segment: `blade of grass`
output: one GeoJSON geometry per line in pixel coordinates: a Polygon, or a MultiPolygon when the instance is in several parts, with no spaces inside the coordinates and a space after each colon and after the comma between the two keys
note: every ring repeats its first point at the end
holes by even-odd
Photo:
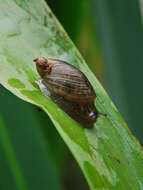
{"type": "MultiPolygon", "coordinates": [[[[60,182],[60,178],[57,172],[57,168],[54,166],[59,164],[57,163],[55,164],[50,151],[49,142],[48,138],[48,144],[42,132],[42,125],[40,125],[38,115],[35,115],[34,111],[38,111],[33,106],[27,103],[22,101],[13,95],[0,85],[0,111],[2,115],[5,126],[2,125],[0,129],[0,152],[2,148],[4,153],[5,154],[1,154],[0,165],[1,170],[0,175],[1,181],[0,185],[1,189],[12,189],[16,190],[31,189],[41,189],[43,190],[49,188],[49,189],[58,190],[63,189],[63,188],[60,182]],[[14,182],[18,187],[8,188],[7,179],[9,179],[10,183],[14,182]],[[4,169],[2,164],[6,162],[4,169]],[[5,173],[5,175],[2,174],[5,173]]],[[[51,127],[47,121],[47,128],[51,127]]],[[[56,138],[54,142],[60,143],[56,138]]],[[[55,150],[59,151],[55,144],[55,150]]],[[[50,129],[48,132],[50,133],[50,129]]]]}
{"type": "Polygon", "coordinates": [[[16,157],[15,152],[11,143],[6,127],[4,124],[3,120],[0,114],[0,140],[4,150],[5,150],[6,157],[9,163],[9,165],[11,169],[12,174],[14,178],[14,180],[17,186],[17,189],[26,190],[27,188],[27,184],[25,182],[24,178],[23,173],[20,167],[16,157]]]}
{"type": "Polygon", "coordinates": [[[143,155],[141,147],[135,138],[133,137],[119,113],[98,81],[89,69],[75,47],[44,2],[34,0],[28,1],[24,0],[2,0],[0,6],[1,13],[0,16],[0,23],[3,24],[3,28],[0,28],[0,41],[1,45],[0,54],[0,82],[9,90],[22,99],[31,103],[39,106],[49,115],[55,126],[77,160],[87,179],[91,189],[141,189],[143,182],[143,175],[142,171],[143,161],[143,155]],[[64,60],[74,65],[86,74],[96,92],[97,96],[95,103],[99,111],[105,112],[108,116],[99,118],[93,129],[85,129],[79,124],[70,118],[51,101],[48,97],[44,96],[35,83],[35,80],[39,77],[33,64],[32,60],[39,55],[47,57],[52,57],[64,60]]]}

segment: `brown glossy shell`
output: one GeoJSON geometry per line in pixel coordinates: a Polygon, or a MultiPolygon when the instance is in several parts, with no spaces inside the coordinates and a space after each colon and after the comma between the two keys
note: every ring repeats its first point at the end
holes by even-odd
{"type": "Polygon", "coordinates": [[[49,72],[45,72],[45,74],[41,77],[43,78],[43,82],[50,90],[51,91],[61,96],[70,101],[80,103],[93,103],[94,99],[95,99],[96,95],[93,89],[88,80],[83,73],[73,66],[63,61],[59,60],[52,59],[48,59],[47,61],[50,66],[50,68],[49,72]]]}
{"type": "Polygon", "coordinates": [[[77,121],[81,123],[86,127],[88,128],[92,128],[93,126],[94,121],[95,123],[99,115],[106,116],[106,114],[98,112],[98,111],[94,105],[94,100],[96,97],[96,95],[93,89],[85,75],[83,73],[73,66],[63,61],[54,59],[48,59],[41,57],[34,59],[36,63],[36,67],[38,72],[42,79],[40,83],[42,84],[40,88],[44,93],[45,91],[45,86],[48,91],[48,96],[51,95],[50,96],[53,101],[71,117],[77,121]]]}

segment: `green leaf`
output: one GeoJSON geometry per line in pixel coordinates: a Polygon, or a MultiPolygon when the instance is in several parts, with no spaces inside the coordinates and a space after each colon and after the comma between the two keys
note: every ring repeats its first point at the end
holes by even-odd
{"type": "Polygon", "coordinates": [[[91,189],[142,189],[143,183],[143,175],[142,171],[143,161],[143,155],[141,147],[135,138],[131,134],[122,118],[110,99],[98,81],[92,73],[75,47],[67,35],[57,21],[54,16],[44,2],[45,1],[27,0],[1,0],[0,7],[0,23],[2,27],[0,27],[0,83],[17,96],[26,101],[41,107],[49,116],[60,134],[72,152],[84,173],[91,189]],[[41,92],[35,81],[39,78],[32,60],[37,56],[41,56],[60,59],[68,62],[83,71],[88,78],[96,92],[97,96],[95,103],[98,110],[107,114],[107,117],[100,117],[95,124],[93,129],[86,129],[78,123],[73,120],[53,103],[52,101],[41,92]]]}

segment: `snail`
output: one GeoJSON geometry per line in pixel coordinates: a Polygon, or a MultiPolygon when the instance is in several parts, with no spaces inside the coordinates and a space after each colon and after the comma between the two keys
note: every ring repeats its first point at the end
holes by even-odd
{"type": "Polygon", "coordinates": [[[100,114],[101,115],[106,116],[106,114],[98,112],[95,106],[94,105],[94,101],[96,97],[96,94],[93,89],[90,83],[86,77],[82,72],[72,65],[60,60],[54,59],[47,59],[43,57],[39,57],[33,60],[36,63],[36,67],[37,71],[41,77],[42,79],[42,84],[50,91],[51,95],[51,97],[54,101],[56,103],[71,117],[88,128],[92,128],[94,123],[100,114]]]}

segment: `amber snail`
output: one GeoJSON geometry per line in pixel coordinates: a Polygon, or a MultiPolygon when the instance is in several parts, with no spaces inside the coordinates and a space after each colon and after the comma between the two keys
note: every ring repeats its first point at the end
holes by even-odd
{"type": "Polygon", "coordinates": [[[36,62],[36,67],[38,72],[42,79],[42,83],[46,86],[51,93],[51,97],[67,114],[80,123],[84,126],[90,128],[92,127],[94,122],[95,122],[99,115],[101,115],[105,116],[106,114],[98,112],[94,105],[94,101],[96,97],[96,95],[91,85],[85,75],[79,70],[75,67],[63,61],[55,59],[47,59],[43,57],[39,57],[33,60],[36,62]]]}

